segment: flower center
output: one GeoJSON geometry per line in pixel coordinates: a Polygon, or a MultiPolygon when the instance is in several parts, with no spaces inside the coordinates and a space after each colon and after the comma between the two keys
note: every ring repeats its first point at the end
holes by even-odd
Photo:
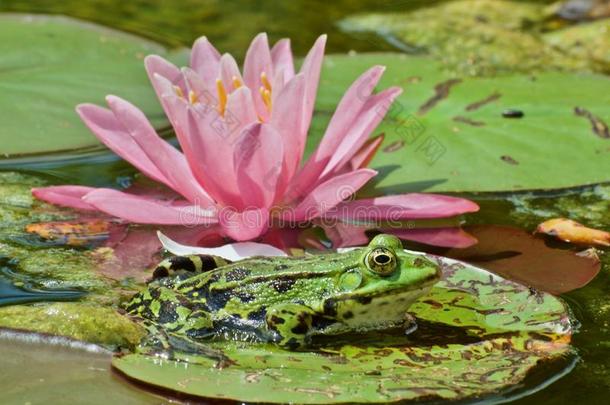
{"type": "Polygon", "coordinates": [[[272,88],[270,83],[265,72],[262,72],[260,78],[263,85],[259,89],[263,101],[269,112],[271,112],[272,108],[272,88]]]}

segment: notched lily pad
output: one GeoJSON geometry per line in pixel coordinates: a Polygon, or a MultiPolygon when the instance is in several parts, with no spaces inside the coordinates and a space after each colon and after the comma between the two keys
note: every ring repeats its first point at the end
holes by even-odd
{"type": "Polygon", "coordinates": [[[269,345],[217,342],[211,344],[228,358],[228,366],[218,369],[216,361],[201,356],[174,354],[173,360],[146,355],[142,352],[116,357],[112,360],[114,368],[132,380],[194,396],[253,402],[280,403],[376,403],[428,399],[456,400],[502,393],[521,383],[534,368],[541,364],[559,361],[572,352],[569,346],[572,328],[565,305],[553,296],[535,291],[482,270],[454,260],[430,256],[443,265],[444,279],[435,286],[430,294],[415,304],[410,311],[418,320],[419,329],[407,336],[387,333],[373,336],[351,336],[349,340],[329,339],[328,346],[313,352],[288,352],[269,345]]]}

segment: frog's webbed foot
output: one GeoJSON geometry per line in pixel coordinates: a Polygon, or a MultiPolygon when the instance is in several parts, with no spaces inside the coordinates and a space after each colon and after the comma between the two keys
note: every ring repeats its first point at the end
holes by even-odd
{"type": "Polygon", "coordinates": [[[275,332],[277,335],[275,342],[280,346],[289,350],[296,350],[301,349],[309,345],[311,338],[310,333],[312,325],[312,319],[315,312],[310,308],[304,305],[288,303],[286,304],[281,304],[271,307],[267,312],[266,319],[266,323],[269,330],[275,332]]]}
{"type": "Polygon", "coordinates": [[[201,255],[177,256],[173,256],[162,261],[155,269],[152,276],[152,281],[163,278],[174,277],[187,278],[232,263],[218,256],[199,254],[201,255]]]}

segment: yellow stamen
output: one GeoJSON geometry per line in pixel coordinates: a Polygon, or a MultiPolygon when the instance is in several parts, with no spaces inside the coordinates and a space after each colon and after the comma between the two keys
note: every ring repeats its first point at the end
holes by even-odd
{"type": "Polygon", "coordinates": [[[265,72],[262,72],[260,77],[261,79],[261,81],[265,89],[271,92],[272,88],[270,83],[265,72]]]}
{"type": "Polygon", "coordinates": [[[175,92],[178,97],[183,98],[184,98],[184,94],[182,90],[179,86],[174,85],[173,87],[175,92]]]}
{"type": "Polygon", "coordinates": [[[216,84],[217,84],[218,100],[218,110],[220,114],[220,115],[224,116],[227,100],[227,94],[225,88],[221,79],[217,79],[216,84]]]}
{"type": "Polygon", "coordinates": [[[271,111],[272,107],[271,92],[263,87],[260,87],[259,91],[263,100],[264,103],[269,111],[271,111]]]}
{"type": "Polygon", "coordinates": [[[196,95],[193,90],[190,90],[189,93],[189,101],[191,104],[195,104],[198,100],[196,95]]]}
{"type": "Polygon", "coordinates": [[[237,76],[233,76],[232,79],[233,85],[236,90],[242,86],[242,82],[241,81],[237,76]]]}

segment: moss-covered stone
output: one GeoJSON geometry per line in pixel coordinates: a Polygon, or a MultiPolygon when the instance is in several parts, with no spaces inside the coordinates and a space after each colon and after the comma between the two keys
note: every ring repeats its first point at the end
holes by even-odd
{"type": "Polygon", "coordinates": [[[142,328],[112,308],[80,303],[47,303],[31,305],[17,305],[0,308],[0,327],[18,329],[63,336],[94,343],[117,347],[132,347],[139,342],[144,332],[142,328]]]}

